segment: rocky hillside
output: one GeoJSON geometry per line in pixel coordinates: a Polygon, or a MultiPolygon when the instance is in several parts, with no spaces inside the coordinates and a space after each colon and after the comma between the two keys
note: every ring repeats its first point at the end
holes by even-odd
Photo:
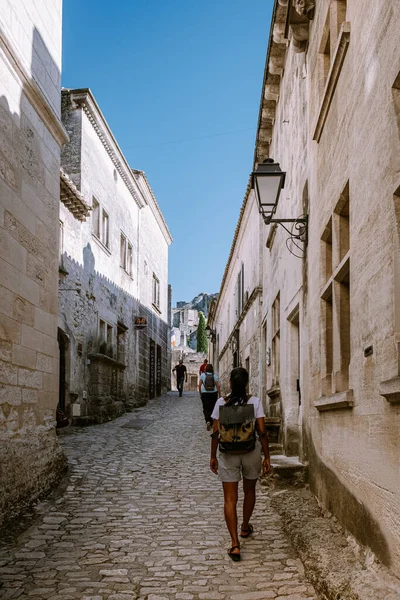
{"type": "Polygon", "coordinates": [[[188,302],[183,301],[177,302],[176,309],[192,309],[203,312],[204,315],[207,319],[210,304],[212,300],[217,299],[218,295],[217,293],[213,294],[201,293],[195,297],[192,301],[188,302]]]}

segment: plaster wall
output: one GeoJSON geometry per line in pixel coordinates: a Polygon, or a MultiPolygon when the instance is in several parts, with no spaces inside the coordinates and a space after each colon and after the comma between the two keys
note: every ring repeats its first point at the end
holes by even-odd
{"type": "Polygon", "coordinates": [[[162,321],[168,322],[168,244],[150,207],[145,205],[140,211],[139,241],[140,253],[138,261],[138,278],[140,293],[140,299],[143,305],[150,309],[155,309],[162,321]],[[159,307],[153,307],[153,273],[160,282],[160,303],[159,307]]]}
{"type": "Polygon", "coordinates": [[[214,354],[214,366],[219,373],[221,384],[221,390],[224,394],[229,392],[229,380],[230,372],[233,367],[233,357],[230,337],[236,328],[239,332],[239,359],[241,366],[245,367],[247,358],[249,359],[250,373],[249,389],[252,394],[258,395],[260,391],[260,373],[259,362],[260,340],[260,321],[261,313],[259,303],[259,297],[255,290],[259,288],[261,279],[260,272],[261,265],[260,256],[260,231],[261,223],[253,191],[251,191],[245,203],[240,224],[234,244],[232,255],[223,286],[220,291],[216,310],[213,316],[212,325],[216,332],[219,353],[214,354]],[[237,277],[244,263],[244,295],[246,299],[255,296],[247,304],[244,299],[243,308],[248,307],[238,316],[236,306],[236,293],[237,277]]]}
{"type": "MultiPolygon", "coordinates": [[[[96,132],[85,113],[80,109],[82,113],[81,156],[81,191],[90,205],[96,199],[100,204],[101,209],[105,209],[109,217],[109,246],[108,250],[91,232],[88,226],[82,228],[85,236],[83,242],[85,248],[88,243],[93,251],[96,270],[132,295],[137,298],[139,293],[138,274],[139,263],[138,259],[139,249],[139,208],[125,184],[120,177],[96,132]],[[120,238],[122,232],[133,247],[132,275],[130,277],[120,266],[120,238]]],[[[168,293],[165,289],[164,293],[165,299],[168,293]]],[[[78,251],[83,252],[81,247],[78,251]]]]}
{"type": "Polygon", "coordinates": [[[47,492],[56,482],[65,468],[65,461],[57,440],[55,430],[55,417],[58,395],[57,294],[59,179],[60,145],[65,137],[61,125],[52,111],[60,100],[59,84],[61,33],[61,1],[41,1],[42,12],[30,3],[1,3],[0,22],[0,522],[47,492]],[[47,67],[39,71],[39,61],[47,67]]]}

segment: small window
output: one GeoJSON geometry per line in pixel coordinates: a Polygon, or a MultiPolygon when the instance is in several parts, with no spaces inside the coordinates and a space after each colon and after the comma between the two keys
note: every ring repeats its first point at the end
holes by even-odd
{"type": "Polygon", "coordinates": [[[92,232],[96,237],[100,239],[100,222],[99,218],[100,214],[100,206],[98,201],[93,197],[92,202],[92,232]]]}
{"type": "Polygon", "coordinates": [[[153,274],[153,297],[152,302],[158,309],[160,305],[160,284],[159,279],[155,276],[157,275],[153,274]]]}
{"type": "Polygon", "coordinates": [[[122,268],[126,270],[126,249],[127,241],[125,236],[121,233],[120,240],[120,265],[122,268]]]}
{"type": "Polygon", "coordinates": [[[113,326],[104,320],[100,318],[99,321],[99,329],[98,350],[100,354],[106,355],[113,358],[114,350],[113,345],[114,341],[113,326]]]}
{"type": "Polygon", "coordinates": [[[127,239],[125,235],[121,231],[120,240],[120,265],[128,275],[132,276],[133,251],[133,246],[127,239]]]}
{"type": "Polygon", "coordinates": [[[132,245],[128,242],[126,266],[126,270],[129,275],[132,275],[132,267],[133,253],[133,249],[132,245]]]}
{"type": "Polygon", "coordinates": [[[104,320],[100,319],[99,324],[99,339],[100,345],[106,342],[106,324],[104,320]]]}
{"type": "Polygon", "coordinates": [[[101,240],[104,245],[108,248],[109,248],[109,216],[107,212],[103,209],[102,214],[102,235],[101,240]]]}
{"type": "Polygon", "coordinates": [[[113,340],[113,329],[111,325],[107,324],[107,344],[108,346],[112,346],[113,340]]]}
{"type": "Polygon", "coordinates": [[[62,258],[64,251],[64,223],[60,219],[59,224],[59,257],[60,265],[62,262],[62,258]]]}

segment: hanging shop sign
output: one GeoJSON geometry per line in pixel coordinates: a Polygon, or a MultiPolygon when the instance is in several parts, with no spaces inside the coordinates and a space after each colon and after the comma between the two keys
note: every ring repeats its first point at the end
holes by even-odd
{"type": "Polygon", "coordinates": [[[138,330],[147,328],[148,322],[147,317],[143,316],[136,316],[134,320],[134,328],[138,330]]]}

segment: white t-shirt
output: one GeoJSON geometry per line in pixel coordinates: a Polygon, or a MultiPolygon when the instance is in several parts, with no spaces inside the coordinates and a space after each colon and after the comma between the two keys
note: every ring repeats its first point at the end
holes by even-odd
{"type": "MultiPolygon", "coordinates": [[[[254,404],[254,410],[255,418],[264,418],[265,416],[263,406],[260,398],[253,396],[247,401],[247,404],[254,404]]],[[[214,407],[211,417],[214,420],[219,420],[219,407],[226,405],[225,399],[222,397],[217,400],[217,401],[214,407]]]]}

